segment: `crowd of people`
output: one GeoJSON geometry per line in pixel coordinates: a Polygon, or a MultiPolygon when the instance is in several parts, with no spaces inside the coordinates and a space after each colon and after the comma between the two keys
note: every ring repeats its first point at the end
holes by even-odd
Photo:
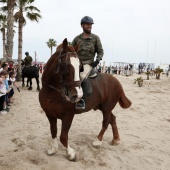
{"type": "Polygon", "coordinates": [[[3,115],[9,112],[12,105],[14,101],[13,100],[14,92],[14,88],[12,87],[16,86],[17,90],[20,91],[19,87],[17,86],[16,79],[16,65],[14,65],[13,61],[7,62],[1,62],[0,60],[0,115],[3,115]]]}
{"type": "Polygon", "coordinates": [[[126,65],[123,67],[119,66],[119,68],[116,64],[116,66],[101,66],[101,62],[97,67],[98,72],[101,73],[112,74],[116,74],[121,75],[119,74],[124,75],[131,75],[132,73],[133,66],[132,64],[126,65]]]}

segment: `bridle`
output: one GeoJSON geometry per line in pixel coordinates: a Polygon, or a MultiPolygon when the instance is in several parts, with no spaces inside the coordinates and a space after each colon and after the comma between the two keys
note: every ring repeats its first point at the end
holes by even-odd
{"type": "Polygon", "coordinates": [[[61,76],[60,81],[62,81],[65,85],[67,87],[80,87],[81,85],[81,81],[76,81],[68,82],[64,81],[63,76],[64,75],[68,73],[68,67],[67,69],[68,60],[71,55],[75,55],[73,56],[78,58],[78,56],[76,52],[69,52],[62,54],[62,50],[61,49],[60,54],[58,58],[57,67],[55,71],[54,69],[54,73],[59,74],[62,63],[63,64],[65,68],[64,72],[61,72],[60,74],[60,78],[61,76]],[[62,62],[62,59],[65,55],[66,57],[64,62],[62,62]]]}
{"type": "Polygon", "coordinates": [[[81,81],[76,81],[68,82],[64,80],[63,76],[69,73],[67,66],[67,65],[69,61],[69,56],[70,58],[73,54],[73,56],[78,58],[78,56],[76,52],[69,52],[62,54],[63,49],[61,49],[59,54],[59,58],[58,56],[56,67],[54,67],[53,74],[56,74],[60,76],[59,80],[55,80],[60,84],[61,88],[57,88],[43,81],[41,82],[44,84],[50,88],[51,88],[63,94],[61,95],[64,97],[68,96],[68,88],[75,87],[80,87],[81,85],[81,81]],[[62,72],[61,68],[65,68],[63,69],[64,71],[62,72]],[[65,58],[63,62],[63,60],[64,56],[65,58]]]}

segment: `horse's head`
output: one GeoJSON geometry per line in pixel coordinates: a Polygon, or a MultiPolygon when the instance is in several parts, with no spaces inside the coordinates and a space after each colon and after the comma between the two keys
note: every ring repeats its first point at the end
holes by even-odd
{"type": "Polygon", "coordinates": [[[79,73],[80,73],[80,69],[82,65],[77,54],[77,49],[78,51],[79,43],[76,47],[68,46],[68,42],[65,38],[62,44],[58,46],[56,53],[58,54],[57,57],[57,64],[55,68],[55,73],[58,75],[60,75],[60,84],[62,85],[61,89],[66,91],[65,94],[70,101],[75,102],[77,98],[81,98],[83,94],[81,86],[80,78],[79,73]]]}

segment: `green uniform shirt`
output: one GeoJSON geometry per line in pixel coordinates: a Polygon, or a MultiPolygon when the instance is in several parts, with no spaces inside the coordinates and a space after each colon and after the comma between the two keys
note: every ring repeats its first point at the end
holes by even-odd
{"type": "Polygon", "coordinates": [[[79,42],[81,42],[77,53],[83,64],[89,64],[91,65],[94,60],[95,56],[95,53],[97,53],[96,59],[100,60],[98,61],[102,60],[103,54],[103,50],[102,45],[100,39],[97,35],[91,33],[90,37],[88,38],[83,38],[83,35],[81,34],[75,37],[73,41],[72,42],[72,46],[76,46],[79,42]]]}
{"type": "Polygon", "coordinates": [[[24,60],[26,66],[27,66],[31,65],[32,61],[32,57],[28,56],[26,56],[24,60]]]}

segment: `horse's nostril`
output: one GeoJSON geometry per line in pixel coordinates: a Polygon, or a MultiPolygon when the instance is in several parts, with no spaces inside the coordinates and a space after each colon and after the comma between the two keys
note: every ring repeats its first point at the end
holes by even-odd
{"type": "Polygon", "coordinates": [[[75,103],[77,98],[76,96],[72,96],[70,99],[71,102],[75,103]]]}

